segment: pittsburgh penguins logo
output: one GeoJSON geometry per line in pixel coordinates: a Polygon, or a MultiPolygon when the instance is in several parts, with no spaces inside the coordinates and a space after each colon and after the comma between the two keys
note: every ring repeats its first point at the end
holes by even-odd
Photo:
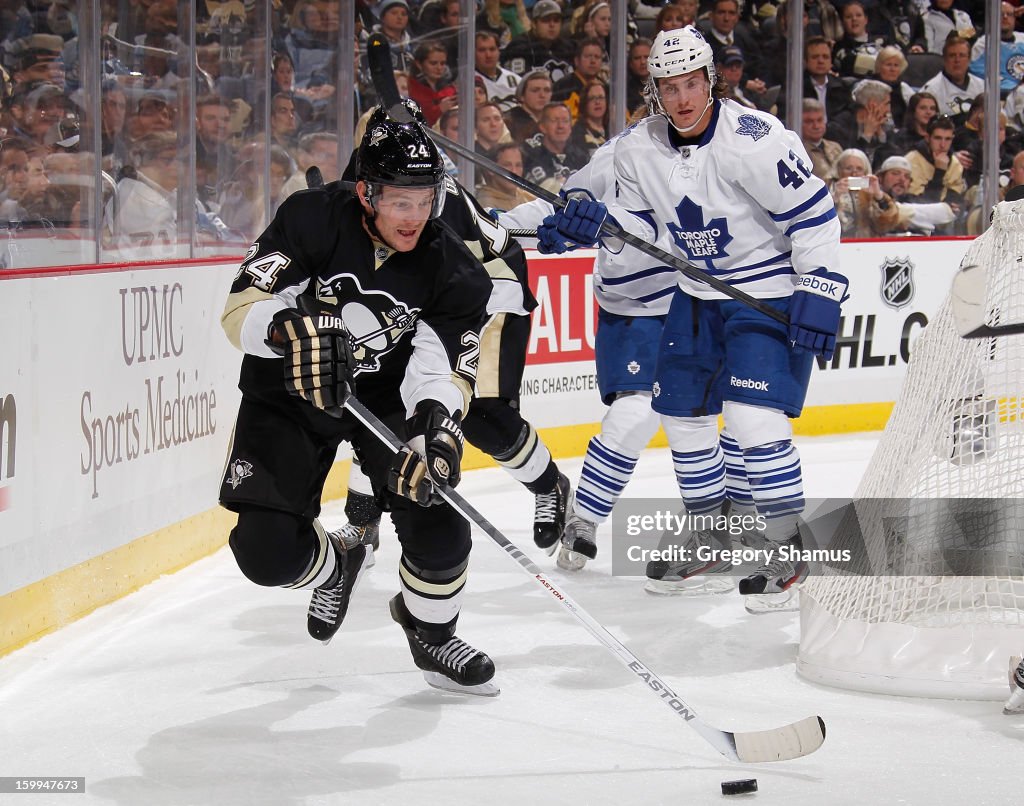
{"type": "Polygon", "coordinates": [[[411,333],[420,311],[409,307],[386,292],[376,289],[364,290],[357,279],[353,275],[343,274],[319,282],[317,295],[320,300],[339,306],[348,334],[351,356],[354,364],[353,375],[375,372],[380,369],[382,357],[395,348],[407,333],[411,333]]]}

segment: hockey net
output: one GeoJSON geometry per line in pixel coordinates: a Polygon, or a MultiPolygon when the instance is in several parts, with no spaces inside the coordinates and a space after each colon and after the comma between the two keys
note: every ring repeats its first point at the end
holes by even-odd
{"type": "MultiPolygon", "coordinates": [[[[858,489],[852,518],[849,509],[835,534],[837,546],[859,544],[859,567],[820,566],[801,588],[801,638],[797,670],[808,679],[837,687],[900,695],[978,699],[1005,699],[1008,657],[1024,650],[1024,403],[1024,334],[968,339],[960,337],[953,315],[964,316],[963,294],[951,293],[915,344],[901,394],[858,489]]],[[[982,267],[984,278],[973,298],[974,311],[984,323],[996,327],[1024,321],[1024,202],[998,204],[991,228],[972,243],[960,270],[982,267]]]]}

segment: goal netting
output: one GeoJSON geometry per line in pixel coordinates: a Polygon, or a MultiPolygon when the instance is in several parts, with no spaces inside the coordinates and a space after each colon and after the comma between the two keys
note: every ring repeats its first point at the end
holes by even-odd
{"type": "Polygon", "coordinates": [[[955,323],[971,316],[996,329],[1024,321],[1024,202],[998,204],[992,226],[972,244],[961,265],[960,280],[914,346],[902,391],[856,494],[854,505],[846,510],[830,547],[854,546],[854,563],[819,566],[801,589],[801,637],[797,668],[801,675],[813,681],[845,688],[900,695],[1003,700],[1007,695],[1007,659],[1024,651],[1024,390],[1024,334],[964,339],[955,323]]]}

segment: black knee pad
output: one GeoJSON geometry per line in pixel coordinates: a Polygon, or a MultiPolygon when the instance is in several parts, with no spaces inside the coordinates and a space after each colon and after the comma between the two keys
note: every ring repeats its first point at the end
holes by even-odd
{"type": "Polygon", "coordinates": [[[240,511],[237,526],[230,532],[229,543],[240,570],[250,581],[263,586],[281,586],[290,585],[300,578],[307,568],[319,542],[310,520],[288,513],[272,510],[247,508],[240,511]]]}
{"type": "Polygon", "coordinates": [[[462,428],[466,439],[477,448],[495,458],[512,455],[521,447],[520,442],[525,438],[529,427],[519,411],[505,398],[480,398],[472,400],[467,416],[462,420],[462,428]]]}

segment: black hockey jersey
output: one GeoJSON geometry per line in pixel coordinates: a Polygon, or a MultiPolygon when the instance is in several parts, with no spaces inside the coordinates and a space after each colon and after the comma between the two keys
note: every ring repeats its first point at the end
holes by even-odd
{"type": "Polygon", "coordinates": [[[487,274],[462,241],[437,220],[428,222],[414,250],[398,253],[368,235],[362,224],[362,209],[355,197],[336,182],[321,188],[299,192],[286,199],[269,226],[250,249],[233,283],[221,322],[230,340],[245,352],[240,383],[243,393],[277,401],[289,397],[284,389],[281,362],[265,343],[268,327],[276,311],[293,306],[299,295],[307,294],[338,306],[348,331],[355,362],[355,392],[365,404],[381,413],[404,407],[409,416],[422,399],[438,400],[451,412],[465,412],[474,384],[481,331],[492,286],[487,274]]]}

